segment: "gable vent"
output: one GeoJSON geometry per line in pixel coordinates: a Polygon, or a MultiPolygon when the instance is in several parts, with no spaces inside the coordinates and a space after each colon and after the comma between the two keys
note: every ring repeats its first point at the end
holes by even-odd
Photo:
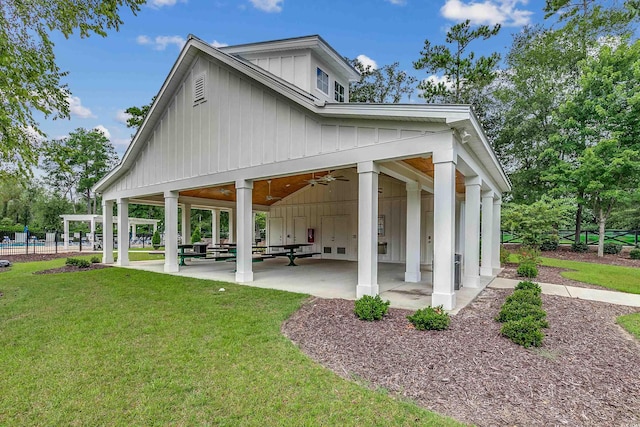
{"type": "Polygon", "coordinates": [[[195,77],[194,81],[193,88],[194,105],[196,105],[206,101],[206,77],[205,73],[201,73],[195,77]]]}

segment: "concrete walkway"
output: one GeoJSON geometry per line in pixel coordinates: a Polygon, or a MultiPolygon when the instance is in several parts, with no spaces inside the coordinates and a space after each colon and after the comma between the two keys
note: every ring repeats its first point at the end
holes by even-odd
{"type": "MultiPolygon", "coordinates": [[[[544,283],[539,283],[543,294],[552,295],[582,299],[635,307],[640,307],[640,295],[636,294],[632,294],[615,291],[585,288],[552,284],[544,283]]],[[[513,289],[519,282],[519,280],[510,279],[497,277],[489,284],[488,288],[505,289],[513,289]]]]}

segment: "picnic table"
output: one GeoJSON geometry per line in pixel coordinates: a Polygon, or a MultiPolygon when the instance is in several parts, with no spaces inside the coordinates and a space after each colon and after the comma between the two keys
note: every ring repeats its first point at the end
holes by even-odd
{"type": "Polygon", "coordinates": [[[306,243],[298,243],[294,244],[269,245],[269,248],[281,248],[285,251],[281,252],[272,252],[265,255],[278,256],[286,256],[290,261],[287,266],[297,266],[294,261],[297,258],[308,258],[314,255],[320,255],[320,252],[295,252],[299,249],[303,247],[312,246],[312,244],[306,243]]]}

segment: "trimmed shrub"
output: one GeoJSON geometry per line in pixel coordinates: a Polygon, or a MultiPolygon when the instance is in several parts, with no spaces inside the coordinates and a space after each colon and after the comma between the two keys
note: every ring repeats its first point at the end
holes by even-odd
{"type": "Polygon", "coordinates": [[[93,256],[90,260],[90,262],[94,264],[96,263],[100,263],[101,261],[101,259],[97,256],[93,256]]]}
{"type": "Polygon", "coordinates": [[[160,234],[157,229],[156,231],[154,231],[151,241],[153,247],[157,249],[157,247],[159,247],[161,242],[161,238],[160,234]]]}
{"type": "Polygon", "coordinates": [[[541,346],[544,336],[541,330],[539,321],[532,317],[525,317],[524,319],[509,321],[504,324],[501,329],[501,334],[514,342],[527,348],[532,346],[537,347],[541,346]]]}
{"type": "Polygon", "coordinates": [[[442,305],[435,307],[428,307],[416,311],[413,315],[407,316],[407,319],[414,325],[417,330],[443,330],[447,329],[450,323],[450,315],[444,310],[442,305]]]}
{"type": "Polygon", "coordinates": [[[509,260],[511,253],[509,250],[504,247],[504,245],[500,245],[500,261],[501,265],[505,265],[505,264],[509,263],[509,260]]]}
{"type": "Polygon", "coordinates": [[[606,243],[603,246],[603,250],[604,254],[618,254],[620,253],[622,249],[622,244],[606,243]]]}
{"type": "Polygon", "coordinates": [[[381,320],[387,312],[391,301],[383,301],[378,294],[374,297],[366,295],[355,301],[355,305],[354,312],[359,319],[368,321],[381,320]]]}
{"type": "Polygon", "coordinates": [[[559,245],[558,242],[557,238],[555,239],[550,238],[543,241],[540,246],[540,250],[543,251],[553,251],[557,250],[559,245]]]}
{"type": "Polygon", "coordinates": [[[67,258],[65,264],[71,266],[75,266],[79,268],[89,268],[91,264],[89,260],[77,258],[67,258]]]}
{"type": "Polygon", "coordinates": [[[510,295],[506,298],[505,304],[515,303],[535,305],[541,308],[542,302],[541,295],[534,290],[524,289],[519,289],[521,290],[516,290],[510,295]]]}
{"type": "Polygon", "coordinates": [[[632,249],[629,254],[631,259],[640,259],[640,249],[636,248],[637,249],[632,249]]]}
{"type": "Polygon", "coordinates": [[[191,242],[193,243],[197,243],[201,241],[201,234],[199,230],[199,229],[196,228],[192,234],[191,237],[191,242]]]}
{"type": "Polygon", "coordinates": [[[516,272],[518,276],[528,278],[533,278],[537,277],[538,273],[538,269],[537,269],[536,265],[530,262],[524,262],[519,265],[516,272]]]}
{"type": "Polygon", "coordinates": [[[587,252],[589,251],[589,247],[586,243],[582,242],[576,243],[575,242],[571,244],[572,251],[582,253],[587,252]]]}
{"type": "Polygon", "coordinates": [[[548,328],[548,323],[546,320],[547,312],[540,307],[541,306],[523,303],[505,303],[502,307],[499,313],[496,317],[495,320],[502,323],[523,319],[527,317],[530,317],[538,321],[539,327],[544,328],[548,328]]]}
{"type": "Polygon", "coordinates": [[[518,253],[518,260],[520,264],[529,263],[535,266],[539,265],[541,263],[540,254],[539,250],[535,249],[535,248],[523,246],[520,249],[518,253]]]}
{"type": "Polygon", "coordinates": [[[541,293],[541,287],[536,283],[529,281],[521,281],[516,285],[515,290],[530,290],[538,294],[539,296],[541,293]]]}

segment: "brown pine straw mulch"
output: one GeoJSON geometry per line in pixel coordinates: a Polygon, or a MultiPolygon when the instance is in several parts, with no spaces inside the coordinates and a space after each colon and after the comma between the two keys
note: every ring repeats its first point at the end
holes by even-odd
{"type": "Polygon", "coordinates": [[[484,426],[502,425],[535,426],[551,425],[586,426],[631,426],[640,424],[640,344],[615,323],[616,316],[640,311],[634,308],[553,296],[543,295],[543,308],[547,311],[550,328],[545,330],[543,347],[536,349],[524,349],[498,334],[501,324],[493,320],[510,290],[486,289],[476,300],[453,318],[447,331],[415,331],[405,318],[411,311],[392,309],[382,322],[359,321],[353,313],[353,301],[313,299],[292,316],[283,326],[283,333],[315,360],[346,378],[365,381],[375,388],[381,387],[396,395],[411,399],[421,406],[464,422],[484,426]]]}

